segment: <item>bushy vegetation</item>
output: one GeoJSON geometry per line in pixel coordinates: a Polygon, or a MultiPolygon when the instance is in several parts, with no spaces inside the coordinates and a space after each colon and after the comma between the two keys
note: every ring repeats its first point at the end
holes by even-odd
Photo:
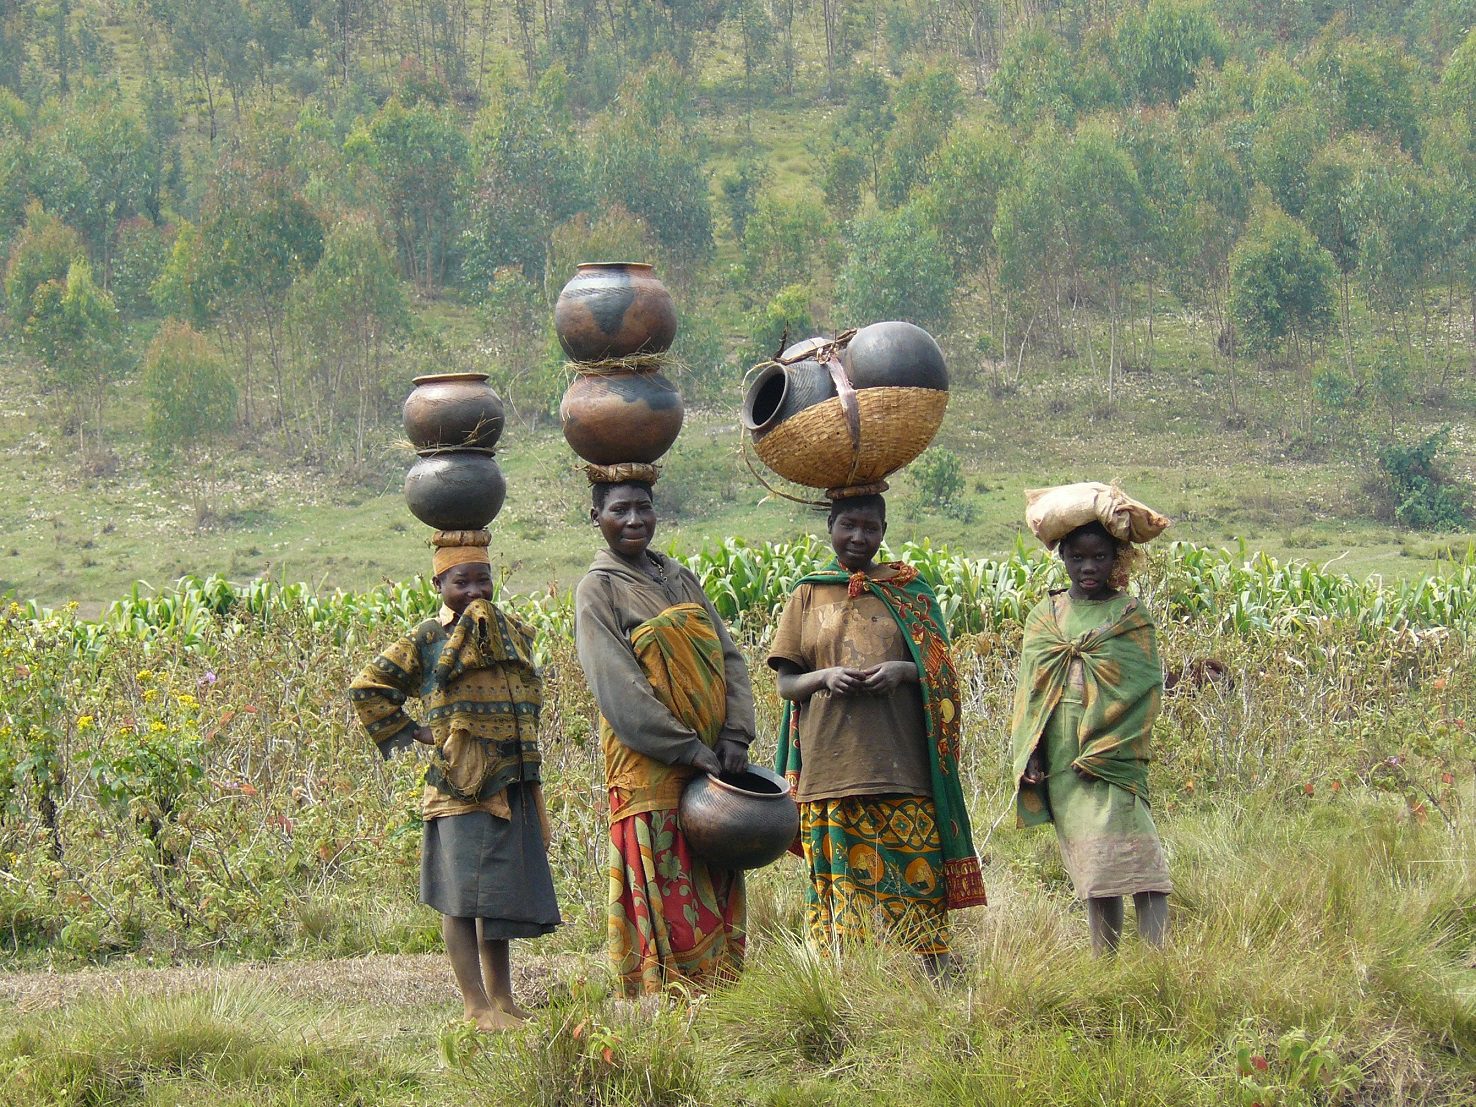
{"type": "MultiPolygon", "coordinates": [[[[564,930],[518,951],[523,990],[545,997],[530,1032],[488,1041],[449,1023],[454,994],[432,989],[388,1010],[361,984],[313,984],[314,1007],[250,975],[165,995],[80,998],[53,1012],[0,1014],[2,1102],[150,1102],[184,1090],[240,1104],[314,1102],[320,1096],[368,1104],[461,1102],[471,1091],[510,1104],[902,1102],[1211,1104],[1465,1102],[1476,1036],[1471,987],[1471,804],[1476,802],[1476,682],[1471,681],[1476,571],[1388,588],[1315,569],[1178,545],[1159,552],[1139,584],[1156,612],[1167,669],[1178,679],[1158,729],[1152,794],[1177,884],[1174,944],[1161,956],[1129,946],[1115,963],[1093,962],[1052,837],[1010,830],[1007,729],[1022,616],[1061,572],[1042,556],[988,562],[908,549],[942,594],[964,683],[965,777],[992,906],[956,917],[962,976],[941,991],[884,948],[833,963],[802,947],[800,874],[786,861],[751,879],[751,967],[739,986],[697,1006],[615,1003],[601,968],[605,884],[599,759],[589,698],[569,643],[567,596],[500,597],[540,628],[548,694],[542,730],[564,930]],[[292,1028],[310,1019],[325,1028],[309,1044],[292,1028]],[[424,1060],[438,1046],[446,1071],[430,1073],[424,1060]]],[[[424,583],[357,596],[215,580],[123,599],[97,621],[12,606],[0,619],[0,941],[12,966],[429,952],[440,949],[435,917],[414,901],[421,763],[412,757],[381,762],[351,720],[342,689],[376,644],[435,608],[424,583]]],[[[690,559],[735,623],[757,683],[761,758],[770,757],[779,704],[760,658],[779,598],[823,553],[816,544],[754,549],[731,544],[690,559]]],[[[413,971],[450,980],[439,954],[413,971]]]]}

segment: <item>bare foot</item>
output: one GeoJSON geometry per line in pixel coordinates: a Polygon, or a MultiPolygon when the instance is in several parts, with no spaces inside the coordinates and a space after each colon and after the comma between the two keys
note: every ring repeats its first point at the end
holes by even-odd
{"type": "Polygon", "coordinates": [[[495,1008],[520,1020],[528,1020],[533,1017],[531,1013],[517,1005],[511,996],[492,996],[491,1001],[495,1008]]]}
{"type": "Polygon", "coordinates": [[[475,1022],[479,1032],[488,1033],[499,1033],[518,1028],[526,1019],[494,1006],[480,1012],[468,1014],[468,1018],[475,1022]]]}

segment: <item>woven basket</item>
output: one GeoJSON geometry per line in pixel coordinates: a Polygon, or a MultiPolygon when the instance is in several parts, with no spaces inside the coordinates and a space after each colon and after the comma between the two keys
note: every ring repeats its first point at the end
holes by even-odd
{"type": "Polygon", "coordinates": [[[878,481],[915,459],[928,446],[941,424],[948,400],[947,391],[910,387],[872,387],[855,391],[860,417],[860,447],[854,447],[840,398],[832,398],[789,417],[752,444],[755,451],[768,467],[783,477],[798,484],[821,489],[878,481]]]}

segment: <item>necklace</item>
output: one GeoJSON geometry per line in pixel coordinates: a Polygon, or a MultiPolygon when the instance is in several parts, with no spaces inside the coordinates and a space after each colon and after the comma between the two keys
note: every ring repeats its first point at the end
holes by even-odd
{"type": "Polygon", "coordinates": [[[656,572],[658,578],[661,583],[665,584],[667,580],[665,570],[657,556],[649,551],[646,551],[646,555],[649,562],[656,572]]]}

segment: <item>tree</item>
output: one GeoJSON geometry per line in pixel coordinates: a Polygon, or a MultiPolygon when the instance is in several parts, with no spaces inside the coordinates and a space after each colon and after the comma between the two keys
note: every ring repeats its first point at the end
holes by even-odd
{"type": "Polygon", "coordinates": [[[755,212],[748,220],[743,245],[743,262],[750,289],[757,296],[793,283],[797,274],[804,273],[813,281],[836,261],[837,230],[825,207],[810,193],[787,201],[772,193],[760,195],[755,212]]]}
{"type": "Polygon", "coordinates": [[[155,451],[163,457],[182,456],[192,477],[191,486],[196,493],[196,521],[202,523],[209,511],[203,481],[213,446],[218,448],[235,423],[238,396],[236,386],[224,362],[205,337],[181,320],[169,320],[163,324],[145,354],[143,380],[149,400],[149,435],[155,451]]]}
{"type": "Polygon", "coordinates": [[[31,310],[23,328],[27,343],[44,368],[43,386],[61,396],[64,407],[76,416],[79,440],[84,452],[101,444],[109,385],[122,373],[120,318],[111,297],[94,282],[90,263],[82,256],[71,262],[64,281],[50,280],[39,285],[33,293],[31,310]],[[92,419],[92,440],[87,437],[87,413],[92,419]]]}
{"type": "Polygon", "coordinates": [[[402,271],[425,293],[434,293],[445,280],[456,239],[457,214],[470,164],[470,145],[461,127],[449,113],[422,103],[409,108],[397,97],[391,98],[370,121],[350,136],[344,149],[350,157],[364,160],[373,168],[381,185],[383,208],[395,233],[402,271]]]}
{"type": "Polygon", "coordinates": [[[1119,20],[1116,30],[1115,53],[1127,90],[1141,103],[1174,103],[1194,86],[1197,70],[1207,62],[1218,68],[1226,58],[1226,45],[1218,23],[1203,5],[1189,0],[1150,0],[1145,10],[1127,9],[1119,20]]]}
{"type": "Polygon", "coordinates": [[[806,284],[791,284],[783,287],[751,317],[748,328],[751,340],[746,351],[747,361],[754,362],[773,357],[785,347],[815,334],[818,328],[810,301],[810,286],[806,284]]]}
{"type": "Polygon", "coordinates": [[[1334,133],[1354,131],[1378,132],[1414,154],[1419,150],[1420,132],[1411,58],[1390,44],[1369,42],[1336,34],[1339,29],[1335,23],[1326,30],[1310,56],[1308,67],[1316,94],[1325,105],[1334,133]]]}
{"type": "Polygon", "coordinates": [[[944,328],[952,312],[956,280],[951,264],[934,230],[915,203],[854,223],[847,245],[847,255],[837,277],[837,311],[845,325],[852,326],[888,319],[908,320],[926,328],[944,328]]]}
{"type": "MultiPolygon", "coordinates": [[[[1331,256],[1301,224],[1263,197],[1246,232],[1230,257],[1229,313],[1237,331],[1237,341],[1249,352],[1264,355],[1285,353],[1302,375],[1309,406],[1312,394],[1306,376],[1314,342],[1324,334],[1332,317],[1336,266],[1331,256]]],[[[1305,418],[1310,421],[1310,405],[1305,418]]]]}
{"type": "Polygon", "coordinates": [[[593,139],[594,163],[592,169],[595,192],[602,204],[620,206],[644,220],[675,261],[692,266],[706,259],[712,248],[712,221],[708,184],[690,111],[688,84],[674,65],[657,63],[626,80],[618,101],[597,123],[593,139]]]}
{"type": "Polygon", "coordinates": [[[591,203],[577,133],[567,101],[567,73],[558,65],[545,72],[531,93],[507,87],[478,120],[472,139],[473,165],[465,219],[463,273],[473,287],[486,286],[495,271],[508,264],[518,265],[530,279],[542,279],[552,229],[591,203]]]}
{"type": "Polygon", "coordinates": [[[325,417],[314,421],[331,429],[346,406],[352,415],[353,463],[362,464],[375,401],[383,384],[387,359],[395,339],[410,323],[408,304],[392,256],[373,221],[360,214],[340,221],[328,232],[318,264],[297,288],[296,306],[302,332],[307,338],[307,352],[316,385],[315,398],[325,417]]]}
{"type": "Polygon", "coordinates": [[[50,281],[64,281],[73,261],[85,255],[85,247],[76,231],[45,210],[39,201],[32,200],[26,210],[25,223],[12,245],[6,266],[4,285],[7,306],[13,326],[23,327],[31,312],[37,287],[50,281]]]}
{"type": "Polygon", "coordinates": [[[1036,29],[1022,32],[1006,46],[1000,65],[990,83],[989,93],[1009,125],[1027,128],[1047,118],[1067,127],[1073,122],[1079,109],[1080,93],[1074,59],[1066,43],[1046,30],[1036,29]]]}
{"type": "Polygon", "coordinates": [[[887,135],[877,187],[877,200],[883,207],[892,208],[904,203],[914,187],[926,181],[932,157],[944,140],[961,107],[962,91],[955,76],[947,69],[929,66],[908,74],[899,85],[895,98],[896,123],[887,135]]]}

